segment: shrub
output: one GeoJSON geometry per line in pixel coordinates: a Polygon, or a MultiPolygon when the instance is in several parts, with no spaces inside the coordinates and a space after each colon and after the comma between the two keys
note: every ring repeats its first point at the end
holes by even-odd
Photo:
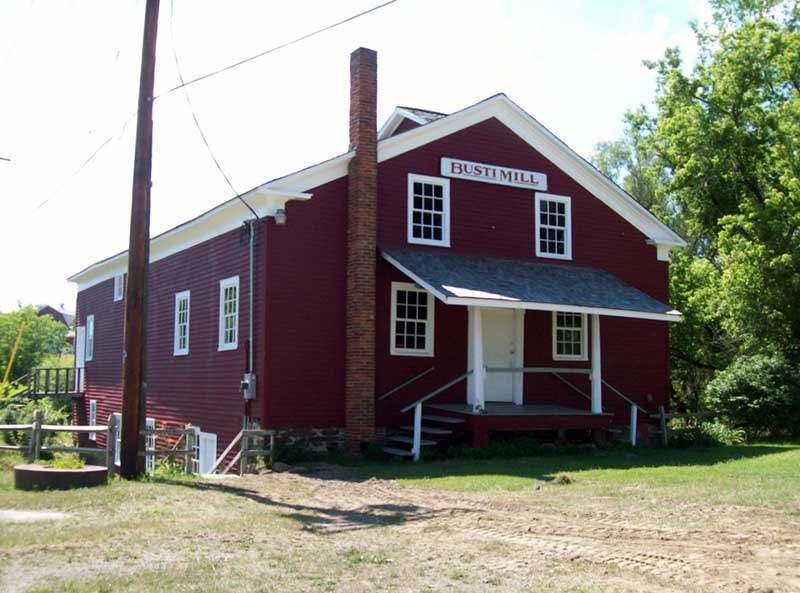
{"type": "Polygon", "coordinates": [[[712,422],[705,422],[695,425],[683,425],[673,426],[670,436],[670,445],[678,447],[697,446],[715,446],[724,445],[729,446],[743,443],[745,435],[743,430],[730,427],[717,421],[712,422]]]}
{"type": "MultiPolygon", "coordinates": [[[[37,401],[31,400],[0,400],[0,424],[30,424],[33,420],[34,412],[37,408],[42,411],[42,423],[47,424],[68,424],[70,420],[69,402],[54,401],[50,398],[45,398],[37,401]]],[[[3,431],[2,438],[6,444],[17,445],[28,445],[30,431],[3,431]]],[[[69,440],[67,433],[43,433],[43,444],[49,444],[69,440]]]]}
{"type": "Polygon", "coordinates": [[[755,436],[776,436],[797,435],[800,431],[800,364],[784,355],[754,355],[739,357],[709,383],[706,389],[706,401],[711,408],[725,416],[731,426],[743,429],[749,434],[755,436]]]}

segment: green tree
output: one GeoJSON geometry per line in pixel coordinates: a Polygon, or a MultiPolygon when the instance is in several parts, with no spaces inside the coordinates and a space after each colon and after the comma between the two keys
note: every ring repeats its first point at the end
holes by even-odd
{"type": "Polygon", "coordinates": [[[9,362],[10,356],[20,325],[24,320],[27,324],[18,349],[10,376],[12,380],[25,374],[40,363],[46,354],[60,351],[66,346],[65,337],[68,330],[64,325],[48,316],[38,317],[35,308],[29,306],[10,313],[0,313],[0,380],[4,374],[9,362]]]}

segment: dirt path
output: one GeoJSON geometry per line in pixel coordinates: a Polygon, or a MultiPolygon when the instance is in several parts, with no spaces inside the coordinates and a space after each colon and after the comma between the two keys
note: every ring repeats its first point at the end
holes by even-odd
{"type": "Polygon", "coordinates": [[[452,536],[480,542],[500,542],[514,546],[517,552],[498,559],[486,558],[482,561],[500,570],[522,570],[531,558],[560,562],[582,562],[598,568],[612,567],[655,577],[678,586],[682,590],[765,592],[800,592],[800,536],[796,524],[787,524],[782,513],[734,507],[694,507],[681,510],[696,524],[705,517],[708,528],[666,527],[650,515],[594,509],[588,504],[581,512],[568,512],[558,508],[532,508],[529,498],[511,495],[453,493],[401,486],[384,480],[353,481],[335,473],[324,475],[273,474],[267,479],[252,479],[230,485],[255,490],[292,509],[303,508],[305,512],[324,517],[324,521],[309,520],[309,530],[336,536],[382,524],[392,530],[420,535],[415,553],[425,555],[438,546],[452,545],[452,536]],[[437,528],[451,534],[450,542],[422,536],[437,528]],[[275,496],[275,479],[287,486],[277,489],[293,495],[275,496]]]}

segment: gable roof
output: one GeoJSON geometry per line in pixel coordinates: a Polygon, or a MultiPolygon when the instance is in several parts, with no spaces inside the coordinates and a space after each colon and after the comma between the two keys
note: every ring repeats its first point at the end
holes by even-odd
{"type": "MultiPolygon", "coordinates": [[[[492,118],[497,119],[596,197],[645,235],[648,243],[656,247],[658,260],[667,260],[670,248],[686,246],[683,239],[620,187],[601,173],[504,94],[498,94],[449,115],[419,109],[398,107],[380,131],[378,146],[378,163],[382,162],[454,133],[492,118]],[[393,124],[396,129],[404,117],[419,122],[420,126],[393,136],[388,131],[393,124]]],[[[290,199],[310,199],[309,190],[347,175],[349,162],[356,153],[351,151],[293,173],[267,182],[243,194],[243,199],[257,202],[256,210],[262,215],[272,215],[290,199]]],[[[151,244],[151,262],[233,229],[249,216],[247,211],[235,197],[209,211],[152,239],[151,244]]],[[[123,272],[127,264],[127,252],[123,252],[93,264],[68,279],[77,282],[80,290],[123,272]]]]}

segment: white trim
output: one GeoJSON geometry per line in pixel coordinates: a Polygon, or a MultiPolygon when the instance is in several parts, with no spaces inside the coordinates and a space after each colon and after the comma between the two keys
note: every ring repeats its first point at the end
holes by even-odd
{"type": "Polygon", "coordinates": [[[85,361],[92,361],[93,359],[95,342],[95,316],[93,314],[87,316],[86,321],[86,334],[85,361]]]}
{"type": "Polygon", "coordinates": [[[238,348],[239,322],[240,288],[239,275],[220,280],[219,285],[219,307],[218,328],[219,332],[218,337],[218,351],[223,351],[234,350],[238,348]],[[234,327],[234,342],[225,342],[224,337],[225,330],[224,325],[224,294],[226,289],[233,286],[236,286],[236,307],[234,327]]]}
{"type": "MultiPolygon", "coordinates": [[[[233,198],[189,221],[156,236],[150,242],[150,263],[161,260],[215,237],[241,227],[242,221],[252,219],[252,214],[239,199],[233,198]]],[[[305,201],[311,198],[313,194],[262,188],[257,188],[246,193],[243,197],[261,217],[274,216],[278,209],[284,209],[287,202],[291,200],[305,201]]],[[[127,269],[127,250],[104,260],[97,262],[68,278],[68,281],[77,283],[79,292],[111,278],[127,269]]]]}
{"type": "Polygon", "coordinates": [[[124,296],[124,273],[114,275],[114,302],[121,301],[124,296]]]}
{"type": "Polygon", "coordinates": [[[571,207],[571,198],[567,196],[553,194],[541,192],[535,192],[535,252],[537,257],[552,259],[572,260],[572,230],[571,207]],[[565,254],[558,254],[541,251],[540,235],[541,221],[540,210],[542,200],[549,202],[561,203],[565,205],[565,225],[564,229],[565,235],[564,248],[565,254]]]}
{"type": "Polygon", "coordinates": [[[412,283],[402,282],[391,282],[391,289],[390,344],[390,354],[397,356],[407,356],[430,357],[434,357],[434,342],[435,300],[429,297],[429,292],[412,283]],[[404,348],[397,348],[395,344],[397,315],[397,291],[414,292],[425,295],[427,300],[427,317],[424,321],[425,325],[425,341],[426,347],[424,350],[404,348]]]}
{"type": "Polygon", "coordinates": [[[449,179],[438,177],[427,176],[413,173],[408,173],[407,196],[407,241],[411,244],[418,244],[443,247],[450,247],[450,183],[449,179]],[[442,224],[442,240],[418,238],[413,237],[413,209],[414,196],[413,187],[414,183],[423,183],[438,185],[442,186],[443,199],[442,224]]]}
{"type": "Polygon", "coordinates": [[[602,373],[601,350],[600,319],[600,315],[592,315],[591,320],[592,344],[591,371],[591,405],[592,413],[599,414],[603,414],[602,403],[602,373]]]}
{"type": "MultiPolygon", "coordinates": [[[[88,424],[94,427],[97,423],[97,400],[89,400],[88,424]]],[[[88,440],[96,441],[97,432],[88,432],[88,440]]]]}
{"type": "Polygon", "coordinates": [[[411,279],[445,304],[450,305],[508,308],[530,310],[574,312],[618,317],[655,320],[675,322],[683,320],[680,311],[674,310],[664,314],[630,310],[596,307],[525,301],[511,299],[464,297],[447,296],[409,269],[387,254],[382,252],[382,257],[411,279]]]}
{"type": "Polygon", "coordinates": [[[189,355],[190,320],[191,315],[190,308],[190,291],[186,290],[175,294],[173,339],[173,355],[178,356],[189,355]],[[186,344],[182,349],[179,345],[179,305],[182,300],[186,300],[186,344]]]}
{"type": "MultiPolygon", "coordinates": [[[[514,309],[514,368],[524,368],[524,350],[525,338],[524,340],[525,329],[524,322],[525,314],[524,310],[514,309]]],[[[513,402],[518,405],[524,404],[524,373],[513,373],[513,402]]]]}
{"type": "Polygon", "coordinates": [[[559,310],[557,311],[552,311],[551,323],[552,329],[552,356],[553,360],[588,361],[588,355],[587,348],[588,344],[587,335],[588,331],[587,322],[587,313],[580,314],[581,320],[581,355],[566,355],[557,353],[557,342],[556,338],[557,326],[557,319],[558,313],[570,313],[569,311],[559,310]]]}
{"type": "Polygon", "coordinates": [[[379,130],[378,135],[378,141],[392,136],[403,120],[407,119],[420,125],[425,125],[429,122],[423,118],[407,110],[397,106],[394,111],[379,130]]]}

